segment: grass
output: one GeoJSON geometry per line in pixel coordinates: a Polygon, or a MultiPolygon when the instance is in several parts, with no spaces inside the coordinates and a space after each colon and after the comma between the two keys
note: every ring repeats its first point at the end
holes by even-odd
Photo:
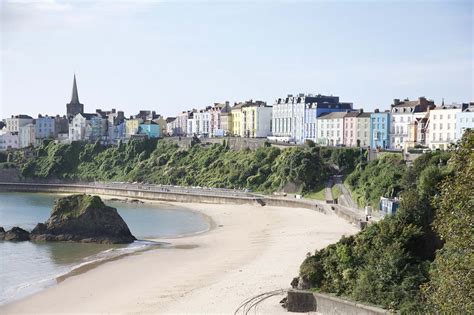
{"type": "Polygon", "coordinates": [[[325,195],[325,185],[319,185],[316,189],[311,192],[304,195],[305,198],[311,199],[324,201],[326,200],[325,195]]]}
{"type": "Polygon", "coordinates": [[[334,200],[340,198],[338,197],[342,195],[342,193],[338,185],[333,185],[331,189],[333,198],[334,200]]]}

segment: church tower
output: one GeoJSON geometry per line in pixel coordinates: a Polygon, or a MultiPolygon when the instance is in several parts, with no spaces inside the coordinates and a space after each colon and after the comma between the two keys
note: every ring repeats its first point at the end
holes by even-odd
{"type": "Polygon", "coordinates": [[[68,117],[72,117],[79,113],[84,113],[84,106],[79,101],[78,92],[77,87],[75,74],[74,73],[73,87],[71,101],[66,105],[67,107],[67,115],[68,117]]]}

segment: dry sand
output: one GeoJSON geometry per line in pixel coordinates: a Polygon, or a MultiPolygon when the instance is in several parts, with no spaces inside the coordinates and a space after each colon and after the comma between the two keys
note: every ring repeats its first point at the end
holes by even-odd
{"type": "MultiPolygon", "coordinates": [[[[0,308],[0,314],[21,313],[101,313],[232,314],[245,299],[269,291],[288,288],[292,278],[298,274],[298,268],[307,253],[337,241],[341,236],[356,233],[356,228],[333,214],[324,214],[307,209],[234,205],[177,204],[202,213],[212,218],[215,227],[206,233],[174,239],[158,239],[173,244],[176,248],[155,249],[102,264],[82,274],[70,277],[58,284],[36,294],[0,308]]],[[[257,313],[276,314],[285,312],[278,303],[284,296],[280,295],[269,299],[259,305],[257,313]]]]}

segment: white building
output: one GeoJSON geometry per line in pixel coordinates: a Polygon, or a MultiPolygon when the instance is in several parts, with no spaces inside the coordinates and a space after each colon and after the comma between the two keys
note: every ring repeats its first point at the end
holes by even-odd
{"type": "Polygon", "coordinates": [[[310,94],[306,95],[301,93],[297,96],[289,95],[285,98],[278,98],[273,105],[272,122],[272,127],[273,139],[283,141],[294,141],[298,143],[303,143],[307,139],[315,141],[318,135],[317,126],[317,118],[325,113],[332,112],[344,112],[352,110],[352,103],[348,103],[340,102],[338,96],[314,95],[310,94]]]}
{"type": "Polygon", "coordinates": [[[210,136],[211,132],[211,118],[210,107],[205,108],[207,109],[196,111],[193,116],[194,124],[193,122],[192,130],[193,134],[207,136],[205,137],[210,136]]]}
{"type": "Polygon", "coordinates": [[[4,151],[10,149],[18,149],[20,146],[18,132],[11,132],[7,130],[2,129],[0,132],[0,151],[4,151]]]}
{"type": "Polygon", "coordinates": [[[429,118],[427,126],[427,131],[426,144],[431,149],[447,149],[449,145],[456,142],[456,115],[462,112],[462,104],[453,104],[451,105],[443,105],[430,110],[429,114],[429,118]]]}
{"type": "Polygon", "coordinates": [[[239,136],[245,137],[256,138],[267,137],[271,135],[272,107],[267,105],[264,101],[251,101],[246,102],[242,109],[241,124],[241,135],[239,136]]]}
{"type": "Polygon", "coordinates": [[[189,137],[191,137],[195,135],[197,130],[196,125],[194,119],[195,112],[190,112],[187,114],[187,118],[186,123],[187,124],[185,134],[189,137]]]}
{"type": "Polygon", "coordinates": [[[318,134],[317,143],[324,146],[339,146],[343,145],[344,125],[344,117],[346,114],[346,112],[333,112],[331,113],[324,114],[317,118],[317,126],[318,134]]]}
{"type": "Polygon", "coordinates": [[[272,121],[272,137],[278,141],[294,141],[296,142],[303,137],[303,133],[304,113],[305,107],[304,94],[299,94],[299,96],[294,96],[290,94],[285,98],[278,98],[273,105],[272,121]]]}
{"type": "Polygon", "coordinates": [[[69,142],[76,141],[100,140],[103,134],[104,130],[105,120],[101,118],[99,114],[79,113],[74,116],[69,125],[69,142]]]}
{"type": "Polygon", "coordinates": [[[13,132],[19,132],[20,128],[21,127],[25,125],[30,124],[34,122],[33,118],[27,115],[13,115],[9,118],[5,119],[6,126],[8,131],[13,132]]]}
{"type": "Polygon", "coordinates": [[[24,147],[34,146],[36,142],[36,128],[34,124],[26,124],[28,125],[21,126],[18,134],[19,138],[19,144],[20,148],[26,148],[24,147]]]}
{"type": "Polygon", "coordinates": [[[391,106],[391,119],[392,117],[390,135],[390,148],[395,149],[404,149],[408,147],[409,141],[409,126],[412,121],[416,119],[423,119],[426,115],[428,110],[435,107],[434,102],[423,97],[421,97],[415,101],[409,101],[409,98],[402,101],[396,98],[391,106]]]}
{"type": "Polygon", "coordinates": [[[467,107],[461,112],[456,113],[456,140],[457,140],[461,139],[465,131],[468,129],[474,130],[474,103],[470,103],[468,107],[467,107]]]}

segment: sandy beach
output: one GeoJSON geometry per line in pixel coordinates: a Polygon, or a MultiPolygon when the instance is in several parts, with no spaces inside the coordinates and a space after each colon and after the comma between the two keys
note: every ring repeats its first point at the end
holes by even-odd
{"type": "MultiPolygon", "coordinates": [[[[181,314],[185,313],[204,314],[232,314],[245,299],[270,291],[288,288],[293,277],[297,275],[299,266],[307,253],[337,241],[341,236],[356,233],[356,228],[334,214],[324,214],[308,209],[242,205],[177,204],[212,218],[214,228],[204,233],[180,238],[156,240],[173,244],[175,248],[159,248],[105,263],[84,273],[70,277],[58,284],[22,300],[0,307],[1,314],[25,313],[140,313],[181,314]]],[[[280,295],[270,298],[259,305],[257,314],[270,314],[287,313],[278,303],[284,296],[280,295]]]]}

